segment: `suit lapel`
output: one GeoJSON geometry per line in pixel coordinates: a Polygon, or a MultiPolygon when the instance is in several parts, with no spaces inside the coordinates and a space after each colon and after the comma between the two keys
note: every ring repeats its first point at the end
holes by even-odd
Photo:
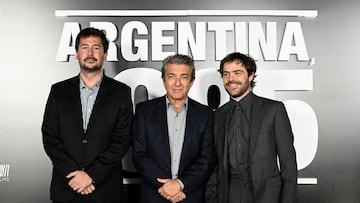
{"type": "Polygon", "coordinates": [[[171,163],[170,151],[169,136],[168,131],[167,116],[166,99],[164,95],[159,101],[157,105],[157,114],[154,115],[154,119],[159,119],[159,120],[158,124],[161,131],[160,136],[161,134],[163,143],[159,145],[159,148],[162,148],[164,153],[164,159],[168,164],[170,167],[171,163]]]}
{"type": "MultiPolygon", "coordinates": [[[[227,108],[226,107],[225,111],[219,112],[219,118],[217,118],[218,121],[217,126],[218,124],[217,131],[220,130],[221,130],[221,132],[217,132],[218,135],[214,135],[218,137],[218,142],[219,142],[217,146],[219,146],[219,148],[223,151],[221,151],[223,159],[223,164],[226,169],[228,166],[228,145],[227,147],[228,139],[228,134],[229,118],[230,120],[229,116],[231,109],[230,110],[228,105],[227,108]]],[[[226,171],[225,171],[226,173],[228,172],[226,171]]]]}
{"type": "Polygon", "coordinates": [[[184,139],[182,148],[181,157],[180,167],[181,167],[183,158],[186,157],[185,153],[189,151],[188,149],[191,144],[192,136],[190,136],[191,132],[189,131],[193,130],[194,125],[192,124],[196,123],[196,108],[193,108],[193,102],[189,97],[188,100],[188,107],[186,115],[186,119],[184,139]]]}
{"type": "Polygon", "coordinates": [[[164,146],[168,146],[167,147],[170,153],[169,142],[168,128],[167,119],[166,102],[165,95],[160,101],[158,104],[159,115],[158,116],[154,116],[154,119],[159,119],[160,122],[159,122],[161,130],[162,133],[161,133],[164,137],[164,139],[161,139],[165,141],[164,146]]]}
{"type": "Polygon", "coordinates": [[[250,162],[256,148],[257,143],[260,132],[261,127],[265,112],[265,109],[263,104],[259,98],[255,95],[253,95],[252,109],[252,113],[250,130],[251,135],[250,142],[250,162]]]}
{"type": "Polygon", "coordinates": [[[80,80],[79,76],[75,76],[70,82],[72,87],[70,88],[69,89],[69,98],[71,101],[71,103],[70,103],[73,108],[74,118],[76,123],[83,129],[82,107],[81,103],[80,94],[80,80]]]}
{"type": "Polygon", "coordinates": [[[111,87],[110,87],[108,82],[109,82],[107,77],[104,74],[102,81],[100,85],[99,91],[94,104],[93,109],[90,116],[89,121],[87,128],[87,131],[91,130],[92,126],[93,126],[95,121],[98,117],[97,114],[102,107],[104,102],[106,101],[108,95],[111,91],[111,87]]]}

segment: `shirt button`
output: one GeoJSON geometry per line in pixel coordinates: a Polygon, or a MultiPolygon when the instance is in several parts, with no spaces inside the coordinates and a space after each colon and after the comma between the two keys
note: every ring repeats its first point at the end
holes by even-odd
{"type": "Polygon", "coordinates": [[[87,139],[83,139],[82,142],[83,144],[87,144],[88,142],[88,140],[87,139]]]}

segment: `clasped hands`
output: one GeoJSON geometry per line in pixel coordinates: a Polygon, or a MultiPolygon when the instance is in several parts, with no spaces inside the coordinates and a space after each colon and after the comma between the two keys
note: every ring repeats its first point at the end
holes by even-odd
{"type": "Polygon", "coordinates": [[[82,195],[86,195],[90,194],[95,190],[95,186],[92,183],[93,180],[92,179],[86,172],[81,170],[77,170],[70,173],[65,177],[71,180],[68,183],[68,184],[73,190],[82,195]]]}
{"type": "Polygon", "coordinates": [[[166,199],[172,202],[173,203],[179,202],[185,199],[186,197],[185,193],[182,190],[180,184],[177,180],[173,179],[165,179],[157,178],[157,181],[163,184],[158,190],[159,194],[166,199]]]}

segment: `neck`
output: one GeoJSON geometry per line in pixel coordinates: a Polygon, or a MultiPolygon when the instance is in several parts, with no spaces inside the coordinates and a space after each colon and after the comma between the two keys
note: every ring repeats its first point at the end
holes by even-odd
{"type": "Polygon", "coordinates": [[[178,100],[174,99],[170,99],[168,96],[168,98],[170,102],[174,107],[176,111],[176,112],[180,112],[184,104],[186,99],[178,100]]]}
{"type": "Polygon", "coordinates": [[[231,97],[232,99],[238,102],[248,95],[252,90],[250,87],[249,89],[240,96],[238,97],[231,97]]]}
{"type": "Polygon", "coordinates": [[[80,74],[80,76],[86,86],[90,88],[94,86],[101,78],[103,74],[103,71],[91,72],[87,72],[81,71],[80,74]]]}

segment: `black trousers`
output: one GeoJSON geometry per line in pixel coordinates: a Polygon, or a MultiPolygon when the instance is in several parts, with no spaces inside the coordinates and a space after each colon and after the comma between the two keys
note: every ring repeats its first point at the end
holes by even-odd
{"type": "Polygon", "coordinates": [[[53,203],[96,203],[95,201],[90,198],[90,197],[86,195],[81,195],[79,194],[75,196],[71,201],[67,202],[63,202],[53,201],[53,203]]]}
{"type": "MultiPolygon", "coordinates": [[[[97,202],[96,202],[88,197],[84,197],[84,196],[77,195],[74,199],[68,202],[63,202],[53,201],[53,203],[99,203],[97,202]]],[[[121,202],[111,202],[114,203],[123,203],[121,202]]]]}

